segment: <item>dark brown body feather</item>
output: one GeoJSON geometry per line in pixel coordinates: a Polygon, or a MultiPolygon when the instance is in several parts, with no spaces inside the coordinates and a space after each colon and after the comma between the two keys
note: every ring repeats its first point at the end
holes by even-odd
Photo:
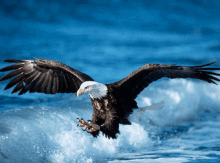
{"type": "MultiPolygon", "coordinates": [[[[97,124],[101,126],[101,130],[106,137],[111,138],[117,138],[116,134],[119,133],[119,124],[130,125],[131,123],[128,119],[129,115],[133,112],[132,111],[133,108],[137,108],[137,104],[135,100],[136,99],[127,98],[123,96],[119,93],[118,88],[113,85],[107,85],[108,91],[107,95],[101,99],[97,99],[97,98],[91,100],[93,107],[93,109],[92,122],[97,124]]],[[[96,137],[98,135],[99,131],[96,132],[91,134],[96,137]]]]}
{"type": "MultiPolygon", "coordinates": [[[[220,70],[220,68],[203,68],[214,63],[198,66],[181,66],[169,65],[151,64],[147,64],[135,71],[125,78],[115,83],[107,84],[108,94],[101,99],[91,99],[93,109],[92,122],[100,126],[100,130],[109,138],[116,138],[119,131],[119,124],[131,124],[128,119],[128,116],[132,113],[132,109],[138,107],[135,99],[139,93],[145,89],[150,83],[163,77],[174,78],[193,78],[216,84],[215,81],[220,81],[220,80],[214,76],[220,76],[220,74],[208,71],[211,70],[220,70]]],[[[12,93],[19,91],[19,95],[29,92],[36,92],[49,94],[62,93],[74,93],[79,89],[81,84],[86,81],[93,81],[93,79],[87,75],[58,62],[50,60],[40,59],[36,60],[4,60],[7,62],[11,62],[20,63],[17,65],[13,65],[0,69],[0,71],[13,71],[1,78],[0,82],[14,77],[4,89],[8,89],[14,86],[15,87],[12,93]]],[[[91,132],[91,133],[95,138],[99,133],[99,131],[91,132]]]]}

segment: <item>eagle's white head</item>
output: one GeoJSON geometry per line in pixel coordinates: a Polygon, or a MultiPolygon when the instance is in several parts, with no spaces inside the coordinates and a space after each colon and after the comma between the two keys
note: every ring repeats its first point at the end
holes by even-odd
{"type": "Polygon", "coordinates": [[[77,90],[77,94],[78,98],[81,94],[88,92],[90,97],[93,99],[96,98],[102,99],[100,98],[104,97],[107,93],[107,86],[104,84],[93,81],[87,81],[83,83],[82,83],[78,91],[77,90]]]}

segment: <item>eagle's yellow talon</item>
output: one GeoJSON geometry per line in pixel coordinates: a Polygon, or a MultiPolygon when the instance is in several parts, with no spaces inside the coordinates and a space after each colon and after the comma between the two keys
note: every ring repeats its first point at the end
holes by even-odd
{"type": "Polygon", "coordinates": [[[83,130],[89,132],[89,133],[94,132],[98,130],[100,130],[100,126],[96,124],[92,123],[89,119],[89,123],[88,123],[84,120],[81,118],[82,119],[77,119],[78,122],[82,124],[79,124],[76,126],[83,127],[83,130]]]}

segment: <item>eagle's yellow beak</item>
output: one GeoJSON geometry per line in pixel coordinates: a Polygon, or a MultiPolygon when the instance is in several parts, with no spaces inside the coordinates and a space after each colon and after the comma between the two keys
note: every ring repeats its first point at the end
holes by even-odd
{"type": "Polygon", "coordinates": [[[77,92],[77,97],[78,97],[82,94],[86,92],[84,89],[79,89],[77,92]]]}

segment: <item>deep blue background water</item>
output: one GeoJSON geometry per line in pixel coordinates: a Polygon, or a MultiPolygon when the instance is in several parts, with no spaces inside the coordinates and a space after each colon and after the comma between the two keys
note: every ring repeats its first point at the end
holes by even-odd
{"type": "MultiPolygon", "coordinates": [[[[0,68],[9,65],[2,60],[10,58],[29,59],[36,57],[57,60],[89,75],[98,82],[109,83],[117,81],[125,77],[138,68],[147,63],[156,63],[186,65],[197,65],[215,61],[216,63],[213,67],[220,66],[220,2],[216,0],[197,0],[177,1],[171,0],[161,1],[157,0],[145,1],[138,0],[134,1],[112,0],[104,1],[98,0],[76,1],[42,1],[26,0],[20,1],[9,0],[0,2],[0,68]]],[[[162,101],[166,104],[161,110],[149,111],[140,116],[138,112],[134,112],[130,117],[133,123],[131,126],[120,126],[121,133],[117,140],[107,139],[101,135],[97,140],[77,126],[76,118],[81,117],[91,120],[92,108],[88,94],[76,99],[76,94],[58,94],[54,96],[41,94],[27,94],[20,96],[10,94],[12,89],[3,91],[7,82],[0,82],[0,162],[45,162],[55,163],[84,162],[207,162],[220,162],[220,86],[213,85],[195,80],[176,79],[171,80],[166,78],[154,82],[139,95],[136,99],[140,107],[147,106],[162,101]]],[[[0,77],[5,74],[1,72],[0,77]]]]}

